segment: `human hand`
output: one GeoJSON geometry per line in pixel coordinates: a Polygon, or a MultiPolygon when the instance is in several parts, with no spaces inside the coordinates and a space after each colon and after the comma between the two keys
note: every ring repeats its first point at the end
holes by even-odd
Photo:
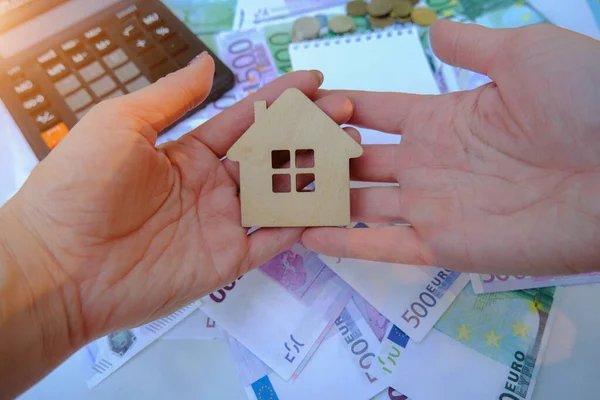
{"type": "MultiPolygon", "coordinates": [[[[101,103],[92,110],[33,172],[21,191],[2,209],[36,237],[51,261],[49,285],[59,288],[69,285],[65,306],[76,335],[86,341],[124,327],[136,326],[165,315],[217,289],[288,248],[300,238],[301,229],[262,229],[247,237],[247,229],[241,227],[237,164],[228,160],[220,161],[230,147],[253,122],[253,100],[265,99],[270,103],[289,87],[296,87],[310,97],[316,92],[322,80],[321,73],[305,71],[286,75],[254,95],[225,111],[179,140],[154,148],[157,134],[206,97],[210,90],[214,68],[213,60],[206,54],[191,65],[149,87],[127,96],[101,103]]],[[[338,94],[317,100],[318,105],[338,123],[345,123],[352,115],[352,106],[348,99],[338,94]]]]}
{"type": "Polygon", "coordinates": [[[435,54],[447,63],[488,75],[494,82],[474,90],[440,96],[422,96],[392,93],[342,92],[354,102],[355,114],[349,123],[402,135],[400,145],[365,145],[363,157],[351,161],[351,172],[356,180],[400,183],[398,187],[380,187],[352,190],[351,204],[354,221],[395,223],[405,221],[413,225],[363,229],[316,228],[307,230],[302,237],[304,244],[312,250],[334,256],[377,260],[416,265],[435,265],[460,271],[536,275],[580,273],[600,268],[600,69],[600,42],[552,26],[536,26],[507,30],[493,30],[474,25],[464,25],[441,20],[431,28],[431,39],[435,54]]]}

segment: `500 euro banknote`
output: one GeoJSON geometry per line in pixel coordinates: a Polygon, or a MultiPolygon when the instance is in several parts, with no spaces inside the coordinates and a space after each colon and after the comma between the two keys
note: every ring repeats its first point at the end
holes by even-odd
{"type": "Polygon", "coordinates": [[[249,351],[232,337],[229,341],[230,349],[249,399],[254,400],[272,399],[287,400],[320,398],[359,399],[369,399],[387,387],[383,382],[370,373],[379,350],[380,344],[354,303],[350,301],[340,314],[315,352],[296,380],[288,383],[263,364],[249,351]]]}
{"type": "Polygon", "coordinates": [[[555,312],[553,306],[558,289],[548,288],[479,295],[475,294],[469,284],[423,341],[417,344],[396,326],[389,327],[378,361],[380,370],[388,374],[389,384],[412,398],[456,400],[498,399],[503,400],[527,400],[531,398],[542,359],[548,340],[555,312]]]}
{"type": "Polygon", "coordinates": [[[470,274],[473,289],[476,294],[500,292],[525,289],[558,286],[564,286],[585,284],[600,283],[600,271],[594,273],[566,276],[550,276],[546,277],[540,276],[516,276],[492,274],[470,274]]]}
{"type": "Polygon", "coordinates": [[[234,337],[285,380],[291,379],[309,355],[315,344],[322,338],[322,334],[330,328],[351,296],[351,289],[314,254],[298,243],[288,250],[258,268],[244,275],[236,281],[204,298],[201,310],[230,335],[234,337]]]}

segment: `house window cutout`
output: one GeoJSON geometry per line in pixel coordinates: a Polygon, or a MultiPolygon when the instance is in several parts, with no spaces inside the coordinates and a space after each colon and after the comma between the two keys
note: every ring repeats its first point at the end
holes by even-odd
{"type": "Polygon", "coordinates": [[[273,169],[283,169],[290,168],[290,150],[273,150],[271,153],[271,164],[273,169]]]}
{"type": "Polygon", "coordinates": [[[296,168],[315,168],[314,149],[300,149],[295,151],[295,164],[296,168]]]}
{"type": "Polygon", "coordinates": [[[272,177],[272,189],[273,193],[291,193],[291,174],[273,174],[272,177]]]}
{"type": "Polygon", "coordinates": [[[315,191],[315,175],[311,173],[298,173],[296,176],[296,191],[302,193],[309,193],[315,191]]]}

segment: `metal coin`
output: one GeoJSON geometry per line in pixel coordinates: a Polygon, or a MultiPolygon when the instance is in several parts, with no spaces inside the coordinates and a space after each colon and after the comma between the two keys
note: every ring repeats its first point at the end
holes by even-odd
{"type": "Polygon", "coordinates": [[[412,20],[410,16],[406,17],[401,17],[395,18],[396,21],[400,23],[408,23],[412,22],[412,20]]]}
{"type": "Polygon", "coordinates": [[[394,19],[388,16],[389,17],[378,18],[370,15],[368,18],[369,23],[373,26],[377,27],[382,28],[390,26],[394,24],[394,19]]]}
{"type": "Polygon", "coordinates": [[[416,8],[412,10],[410,15],[413,22],[419,25],[424,26],[430,26],[437,19],[437,15],[435,11],[431,9],[427,8],[416,8]]]}
{"type": "Polygon", "coordinates": [[[353,19],[349,17],[344,15],[336,16],[329,19],[328,26],[331,31],[337,34],[341,34],[351,32],[356,29],[356,24],[353,19]]]}
{"type": "Polygon", "coordinates": [[[352,1],[348,3],[347,2],[346,9],[348,14],[352,16],[363,16],[367,14],[367,4],[365,1],[359,0],[357,1],[352,1]]]}
{"type": "Polygon", "coordinates": [[[402,1],[395,1],[393,4],[392,12],[392,16],[393,18],[404,17],[408,17],[413,9],[413,5],[411,1],[412,0],[406,0],[402,1]]]}
{"type": "Polygon", "coordinates": [[[392,0],[372,0],[367,6],[367,10],[370,15],[374,17],[382,17],[386,16],[391,13],[392,7],[392,0]]]}
{"type": "Polygon", "coordinates": [[[313,17],[302,17],[295,21],[292,27],[292,32],[291,36],[293,42],[302,41],[315,39],[319,37],[321,26],[320,21],[313,17]]]}

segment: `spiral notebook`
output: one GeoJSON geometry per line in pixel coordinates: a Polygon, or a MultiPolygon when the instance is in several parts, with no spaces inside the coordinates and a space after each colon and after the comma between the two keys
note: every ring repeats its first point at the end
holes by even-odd
{"type": "MultiPolygon", "coordinates": [[[[318,69],[325,75],[322,89],[341,89],[402,92],[420,94],[440,94],[439,90],[421,44],[417,28],[396,25],[383,30],[290,44],[289,49],[291,63],[294,70],[305,70],[318,69]]],[[[398,143],[401,138],[396,135],[390,135],[366,129],[360,129],[365,144],[379,144],[398,143]]]]}

